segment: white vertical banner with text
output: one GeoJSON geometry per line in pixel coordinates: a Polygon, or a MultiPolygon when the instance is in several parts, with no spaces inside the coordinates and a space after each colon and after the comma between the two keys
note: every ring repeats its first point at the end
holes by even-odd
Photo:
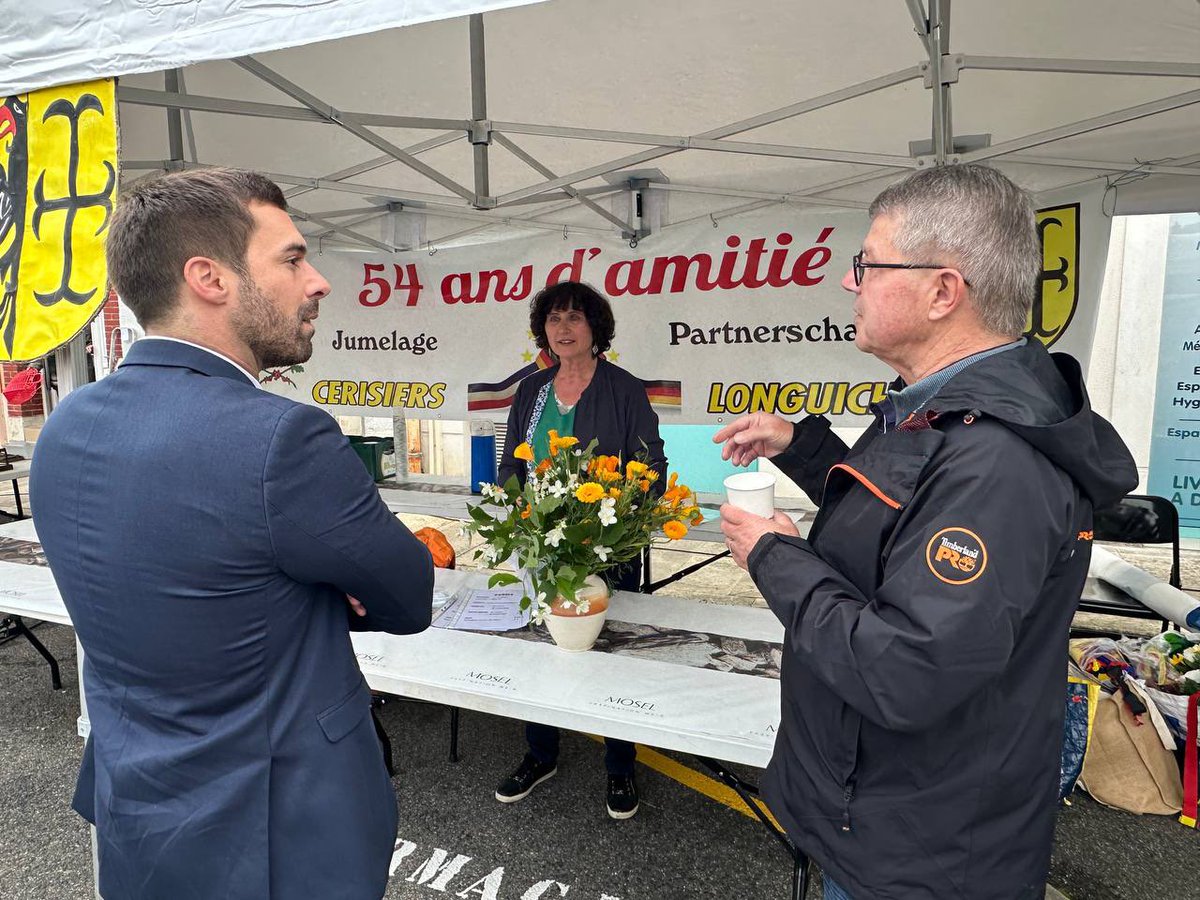
{"type": "MultiPolygon", "coordinates": [[[[624,240],[551,234],[428,251],[391,254],[327,250],[313,260],[334,286],[322,304],[312,359],[304,365],[266,373],[263,384],[279,393],[342,412],[454,419],[481,416],[503,419],[518,381],[552,361],[536,347],[529,329],[530,300],[547,284],[570,279],[588,282],[611,299],[617,332],[606,358],[642,379],[662,422],[714,424],[729,416],[762,409],[793,417],[823,412],[845,427],[860,423],[893,375],[883,363],[855,349],[854,297],[840,285],[870,225],[864,211],[776,208],[723,221],[707,220],[669,228],[631,248],[624,240]]],[[[1097,196],[1055,204],[1041,215],[1047,271],[1032,322],[1033,333],[1050,345],[1059,341],[1085,364],[1090,347],[1108,232],[1097,196]]]]}
{"type": "Polygon", "coordinates": [[[1177,508],[1181,536],[1200,539],[1200,362],[1200,213],[1176,214],[1170,218],[1162,307],[1161,332],[1148,479],[1148,489],[1151,494],[1168,498],[1177,508]]]}

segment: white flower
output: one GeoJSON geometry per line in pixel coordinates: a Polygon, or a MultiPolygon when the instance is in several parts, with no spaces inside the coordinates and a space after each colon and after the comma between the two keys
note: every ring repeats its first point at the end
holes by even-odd
{"type": "Polygon", "coordinates": [[[545,539],[547,545],[556,548],[565,536],[561,524],[546,534],[545,539]]]}
{"type": "Polygon", "coordinates": [[[563,484],[561,481],[556,480],[548,486],[549,493],[556,497],[564,496],[568,490],[568,486],[563,484]]]}
{"type": "Polygon", "coordinates": [[[504,490],[495,484],[484,482],[480,482],[481,492],[483,496],[489,500],[502,505],[506,503],[508,498],[504,490]]]}
{"type": "Polygon", "coordinates": [[[1198,644],[1187,648],[1181,652],[1184,660],[1189,663],[1200,663],[1200,644],[1198,644]]]}
{"type": "Polygon", "coordinates": [[[581,483],[577,473],[571,473],[568,479],[567,488],[573,492],[581,483]]]}
{"type": "Polygon", "coordinates": [[[603,563],[608,561],[608,555],[612,552],[612,548],[601,545],[595,545],[593,549],[595,553],[603,563]]]}
{"type": "Polygon", "coordinates": [[[1200,684],[1200,669],[1185,672],[1183,676],[1183,680],[1200,684]]]}
{"type": "Polygon", "coordinates": [[[602,526],[607,526],[615,524],[617,520],[615,512],[615,499],[610,497],[602,500],[598,516],[602,526]]]}
{"type": "Polygon", "coordinates": [[[497,562],[497,551],[490,545],[485,545],[479,552],[483,562],[488,567],[493,567],[497,562]]]}
{"type": "Polygon", "coordinates": [[[545,617],[550,611],[550,607],[546,600],[546,593],[540,592],[532,602],[530,610],[531,621],[535,624],[539,625],[543,624],[545,617]]]}

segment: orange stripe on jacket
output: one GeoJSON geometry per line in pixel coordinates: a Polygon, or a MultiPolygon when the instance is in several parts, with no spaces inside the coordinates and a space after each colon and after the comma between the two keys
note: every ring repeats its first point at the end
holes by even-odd
{"type": "Polygon", "coordinates": [[[836,469],[843,470],[852,476],[871,492],[875,496],[893,509],[900,509],[901,505],[900,503],[887,495],[862,473],[847,464],[840,463],[830,467],[830,474],[836,469]]]}

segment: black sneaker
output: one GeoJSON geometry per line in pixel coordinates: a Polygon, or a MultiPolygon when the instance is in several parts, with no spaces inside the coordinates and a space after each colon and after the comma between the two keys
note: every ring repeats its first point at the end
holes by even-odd
{"type": "Polygon", "coordinates": [[[516,771],[501,781],[497,788],[495,798],[502,803],[513,803],[521,800],[528,796],[534,788],[556,774],[557,768],[555,763],[542,763],[528,753],[516,771]]]}
{"type": "Polygon", "coordinates": [[[630,775],[609,775],[607,790],[607,811],[609,816],[614,819],[621,820],[631,818],[637,813],[639,806],[639,799],[634,777],[630,775]]]}

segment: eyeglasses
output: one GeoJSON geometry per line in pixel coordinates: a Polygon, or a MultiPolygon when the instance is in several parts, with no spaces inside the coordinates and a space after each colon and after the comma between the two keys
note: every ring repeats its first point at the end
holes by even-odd
{"type": "MultiPolygon", "coordinates": [[[[875,263],[862,261],[863,252],[861,251],[852,257],[852,267],[855,286],[861,286],[865,269],[871,268],[894,269],[940,269],[949,268],[958,271],[955,267],[933,264],[899,263],[875,263]]],[[[964,277],[962,282],[969,287],[971,283],[964,277]]]]}

